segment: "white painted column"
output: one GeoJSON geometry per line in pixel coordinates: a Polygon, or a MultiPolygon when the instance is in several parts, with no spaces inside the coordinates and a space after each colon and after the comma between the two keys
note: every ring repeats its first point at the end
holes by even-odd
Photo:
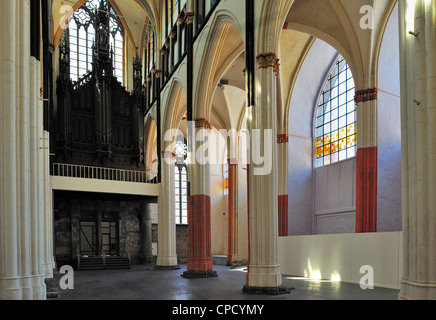
{"type": "Polygon", "coordinates": [[[39,118],[41,105],[39,97],[40,85],[40,62],[30,56],[30,11],[29,2],[22,0],[12,1],[2,0],[0,4],[1,21],[0,62],[0,87],[2,91],[0,107],[0,166],[0,300],[45,299],[46,293],[44,278],[42,252],[43,229],[42,210],[44,192],[39,191],[41,174],[40,141],[42,134],[39,118]]]}
{"type": "MultiPolygon", "coordinates": [[[[44,231],[43,234],[43,250],[44,254],[43,265],[45,275],[47,279],[53,278],[53,271],[55,268],[53,246],[53,222],[51,198],[50,173],[49,134],[47,131],[43,131],[41,141],[41,154],[40,156],[42,160],[41,179],[42,185],[41,189],[43,193],[42,197],[44,201],[42,205],[42,218],[44,231]]],[[[41,121],[40,126],[43,127],[42,119],[43,119],[41,114],[41,121]]],[[[41,111],[44,109],[41,105],[41,111]]]]}
{"type": "Polygon", "coordinates": [[[174,153],[164,152],[162,154],[162,161],[161,192],[158,201],[159,208],[158,223],[158,254],[156,266],[157,269],[179,269],[176,250],[176,235],[175,212],[175,157],[174,153]]]}
{"type": "Polygon", "coordinates": [[[400,299],[436,300],[436,154],[436,24],[436,2],[427,0],[399,1],[400,21],[401,86],[402,134],[403,235],[403,277],[401,283],[400,299]]]}
{"type": "Polygon", "coordinates": [[[250,134],[250,149],[251,159],[248,173],[249,177],[249,215],[248,219],[249,233],[249,257],[247,281],[243,291],[247,293],[262,293],[269,292],[278,293],[283,290],[280,268],[278,264],[277,253],[278,225],[278,198],[277,155],[277,108],[276,104],[277,84],[276,80],[278,64],[275,54],[265,54],[258,57],[259,68],[256,74],[256,105],[251,107],[247,122],[250,134]],[[253,156],[257,153],[266,157],[263,164],[257,164],[253,156]],[[256,138],[255,129],[260,133],[256,138]]]}

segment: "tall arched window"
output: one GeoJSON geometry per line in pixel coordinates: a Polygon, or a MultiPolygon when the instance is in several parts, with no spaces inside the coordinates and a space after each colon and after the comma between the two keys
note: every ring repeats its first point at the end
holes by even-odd
{"type": "Polygon", "coordinates": [[[93,54],[93,47],[95,39],[96,15],[100,10],[102,1],[108,9],[107,13],[109,17],[109,21],[110,45],[113,52],[113,62],[114,74],[122,84],[123,83],[124,65],[124,31],[122,25],[110,3],[106,0],[89,0],[86,4],[82,5],[74,14],[69,24],[68,33],[69,31],[70,57],[70,74],[73,81],[76,81],[92,70],[93,54]]]}
{"type": "Polygon", "coordinates": [[[155,52],[155,40],[154,31],[152,26],[149,26],[148,28],[146,37],[145,42],[145,57],[146,61],[145,66],[146,70],[146,74],[148,74],[152,69],[155,65],[155,61],[156,57],[155,52]]]}
{"type": "Polygon", "coordinates": [[[175,151],[176,155],[175,176],[175,212],[176,224],[188,224],[188,189],[187,178],[188,180],[187,171],[187,146],[183,139],[178,139],[176,143],[175,151]]]}
{"type": "Polygon", "coordinates": [[[320,101],[316,108],[315,133],[316,144],[315,155],[316,158],[315,163],[316,167],[320,167],[348,159],[356,156],[356,144],[357,140],[356,133],[356,105],[354,100],[355,94],[355,85],[351,70],[343,57],[339,56],[327,81],[321,93],[320,101]]]}

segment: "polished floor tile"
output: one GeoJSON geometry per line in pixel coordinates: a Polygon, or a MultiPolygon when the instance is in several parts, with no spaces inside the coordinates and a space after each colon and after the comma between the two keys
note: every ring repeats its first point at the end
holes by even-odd
{"type": "Polygon", "coordinates": [[[290,294],[272,296],[264,295],[249,295],[241,292],[245,283],[246,267],[232,268],[221,266],[214,266],[218,273],[218,277],[209,279],[187,279],[180,276],[187,267],[182,265],[180,270],[168,271],[155,271],[152,266],[133,266],[131,270],[79,271],[74,272],[74,290],[59,290],[59,295],[55,300],[166,300],[176,301],[205,300],[211,301],[226,300],[273,300],[277,301],[286,300],[398,300],[398,290],[379,288],[372,290],[362,290],[359,285],[326,281],[311,281],[300,277],[283,276],[283,285],[289,288],[294,288],[290,294]]]}

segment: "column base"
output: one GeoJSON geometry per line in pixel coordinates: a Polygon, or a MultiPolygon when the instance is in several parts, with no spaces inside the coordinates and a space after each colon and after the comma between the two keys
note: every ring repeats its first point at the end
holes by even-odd
{"type": "Polygon", "coordinates": [[[171,255],[169,256],[158,256],[156,260],[156,266],[165,267],[169,267],[178,266],[178,260],[176,255],[171,255]]]}
{"type": "Polygon", "coordinates": [[[181,267],[177,265],[173,266],[157,266],[157,264],[154,268],[154,270],[161,271],[167,271],[180,270],[181,268],[181,267]]]}
{"type": "Polygon", "coordinates": [[[409,280],[403,279],[401,285],[401,289],[398,297],[400,301],[401,300],[436,300],[436,283],[425,283],[409,280]]]}
{"type": "Polygon", "coordinates": [[[246,266],[248,265],[248,261],[246,260],[233,260],[227,263],[228,268],[229,267],[236,267],[234,268],[239,267],[246,266]]]}
{"type": "Polygon", "coordinates": [[[283,286],[275,287],[254,287],[245,285],[243,288],[243,293],[254,295],[278,295],[289,294],[296,288],[287,288],[283,286]]]}
{"type": "Polygon", "coordinates": [[[44,275],[40,275],[36,276],[28,276],[8,278],[4,279],[0,279],[0,300],[46,300],[46,290],[45,279],[44,275]]]}
{"type": "Polygon", "coordinates": [[[190,279],[207,278],[213,278],[218,277],[218,275],[216,271],[212,270],[210,271],[185,271],[182,275],[182,277],[190,279]]]}
{"type": "Polygon", "coordinates": [[[49,279],[53,278],[53,264],[50,262],[42,265],[43,268],[46,280],[47,279],[49,279]]]}
{"type": "Polygon", "coordinates": [[[141,264],[142,264],[146,265],[155,264],[156,260],[155,259],[152,255],[143,255],[145,256],[141,256],[140,259],[141,264]]]}
{"type": "Polygon", "coordinates": [[[58,270],[53,270],[53,277],[51,278],[47,278],[45,279],[46,289],[46,298],[49,299],[55,299],[59,297],[59,293],[60,289],[59,286],[61,275],[60,275],[58,270]]]}

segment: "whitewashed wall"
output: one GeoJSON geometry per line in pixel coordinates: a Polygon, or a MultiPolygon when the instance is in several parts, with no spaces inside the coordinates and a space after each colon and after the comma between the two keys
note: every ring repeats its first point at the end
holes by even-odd
{"type": "Polygon", "coordinates": [[[313,156],[314,152],[313,141],[313,123],[314,109],[318,102],[320,90],[324,83],[338,54],[336,50],[326,43],[320,40],[316,40],[304,62],[296,82],[290,106],[290,128],[288,180],[289,196],[289,235],[300,235],[336,233],[349,233],[354,232],[355,200],[355,160],[346,161],[342,163],[334,164],[327,167],[314,169],[313,156]],[[318,79],[314,82],[314,75],[318,75],[318,79]]]}
{"type": "Polygon", "coordinates": [[[339,280],[343,282],[359,284],[361,279],[365,275],[360,273],[360,268],[367,265],[372,267],[374,271],[374,286],[395,289],[399,289],[402,275],[402,252],[401,247],[402,239],[401,232],[392,232],[388,233],[348,234],[340,234],[284,237],[278,239],[278,253],[281,272],[285,275],[327,280],[339,280]]]}
{"type": "Polygon", "coordinates": [[[393,11],[385,32],[379,58],[378,85],[379,89],[378,106],[378,186],[377,209],[378,219],[377,223],[379,232],[383,232],[398,231],[402,230],[401,185],[401,119],[399,61],[398,8],[396,7],[393,11]]]}

